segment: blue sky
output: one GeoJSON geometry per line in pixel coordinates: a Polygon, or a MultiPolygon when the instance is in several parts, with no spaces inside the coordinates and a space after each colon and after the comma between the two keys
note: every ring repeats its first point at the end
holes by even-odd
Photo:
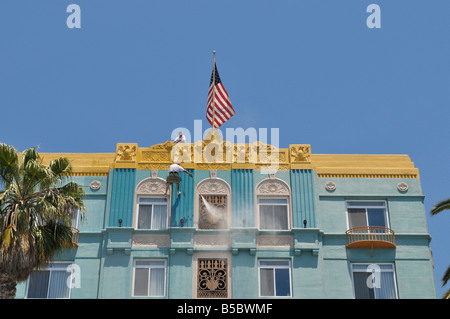
{"type": "Polygon", "coordinates": [[[434,257],[438,297],[447,289],[440,288],[440,280],[450,261],[448,246],[450,218],[449,212],[430,218],[429,211],[435,203],[450,196],[450,149],[449,145],[450,93],[450,0],[368,1],[335,0],[223,1],[199,0],[184,1],[178,0],[165,1],[2,0],[0,4],[0,141],[13,145],[19,150],[38,145],[41,152],[114,152],[117,142],[132,142],[146,147],[169,140],[173,129],[183,127],[193,131],[194,120],[201,119],[205,130],[208,126],[205,117],[207,91],[212,68],[212,51],[217,50],[216,58],[220,76],[237,113],[223,128],[280,128],[280,148],[292,144],[311,144],[312,152],[318,154],[408,154],[419,169],[434,257]],[[368,29],[366,7],[373,2],[381,7],[381,29],[368,29]],[[74,3],[81,7],[81,29],[69,29],[66,24],[68,5],[74,3]]]}

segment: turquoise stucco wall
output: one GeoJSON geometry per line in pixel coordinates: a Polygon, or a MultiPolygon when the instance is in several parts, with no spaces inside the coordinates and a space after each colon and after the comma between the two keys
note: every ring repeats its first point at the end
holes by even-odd
{"type": "Polygon", "coordinates": [[[131,227],[133,219],[133,210],[134,194],[136,179],[136,169],[114,169],[111,173],[112,185],[110,201],[111,202],[110,211],[109,226],[114,227],[119,227],[119,221],[121,218],[123,227],[131,227]]]}
{"type": "MultiPolygon", "coordinates": [[[[257,184],[269,176],[258,171],[246,170],[218,171],[216,176],[226,181],[232,188],[232,246],[218,249],[194,248],[194,235],[206,232],[193,229],[195,182],[187,175],[182,173],[181,196],[172,195],[171,229],[164,231],[137,231],[132,228],[134,196],[134,190],[139,182],[151,176],[148,170],[111,170],[109,177],[96,176],[74,177],[75,181],[84,186],[86,191],[86,217],[80,225],[79,247],[56,258],[60,260],[71,260],[81,268],[81,288],[72,288],[72,298],[132,298],[133,262],[136,258],[156,258],[167,260],[167,294],[164,298],[191,299],[195,279],[193,258],[198,251],[222,252],[232,257],[231,278],[232,297],[246,299],[258,298],[258,259],[269,259],[273,258],[290,260],[292,267],[292,298],[353,298],[351,271],[351,262],[368,263],[394,262],[399,298],[437,298],[425,213],[419,179],[395,179],[335,178],[336,190],[330,192],[325,189],[325,183],[331,179],[319,178],[313,170],[278,171],[276,176],[289,184],[291,189],[294,230],[282,232],[260,232],[255,222],[255,199],[254,190],[257,184]],[[389,213],[390,226],[396,232],[396,249],[374,249],[372,257],[370,249],[347,249],[345,234],[347,229],[346,200],[373,199],[386,200],[389,213]],[[169,247],[143,247],[131,246],[132,234],[146,234],[171,235],[169,247]],[[293,247],[260,248],[256,246],[256,236],[288,235],[293,237],[293,247]],[[97,191],[89,190],[89,183],[94,180],[100,180],[103,186],[97,191]],[[403,193],[397,190],[398,182],[408,182],[409,190],[403,193]],[[307,229],[303,229],[303,219],[308,220],[307,229]],[[122,227],[118,227],[118,218],[123,220],[122,227]],[[184,228],[178,222],[184,218],[184,228]]],[[[209,177],[209,171],[191,171],[197,184],[209,177]]],[[[24,298],[26,290],[26,281],[17,286],[17,298],[24,298]]],[[[158,177],[166,179],[167,171],[158,171],[158,177]]]]}
{"type": "Polygon", "coordinates": [[[428,232],[422,194],[419,179],[412,179],[380,178],[376,179],[358,178],[336,178],[331,180],[336,183],[336,190],[332,191],[325,190],[325,184],[331,179],[315,178],[315,190],[318,196],[317,205],[317,225],[323,232],[323,240],[321,252],[323,258],[324,272],[324,285],[326,298],[339,298],[335,296],[352,297],[351,290],[342,287],[351,287],[351,278],[350,263],[354,262],[367,263],[374,263],[393,262],[396,270],[396,280],[399,298],[437,298],[430,246],[430,237],[428,232]],[[345,249],[346,239],[344,234],[347,229],[346,200],[385,200],[387,205],[390,228],[395,231],[396,249],[387,249],[375,248],[371,257],[371,249],[345,249]],[[399,182],[406,182],[408,186],[408,192],[400,192],[396,187],[399,182]],[[340,281],[344,281],[343,286],[339,284],[333,286],[333,277],[340,281]]]}
{"type": "Polygon", "coordinates": [[[307,227],[312,228],[316,227],[315,199],[314,190],[314,179],[313,181],[314,174],[312,170],[298,169],[291,170],[291,181],[293,216],[293,224],[294,228],[302,228],[304,219],[307,223],[307,227]]]}
{"type": "Polygon", "coordinates": [[[233,213],[232,218],[232,227],[255,227],[255,210],[253,170],[247,169],[233,169],[231,176],[232,200],[233,213]]]}
{"type": "MultiPolygon", "coordinates": [[[[171,214],[171,227],[179,227],[181,226],[180,222],[183,218],[185,227],[193,227],[194,223],[193,216],[194,204],[195,180],[185,173],[180,173],[181,180],[180,185],[181,196],[177,196],[177,189],[175,184],[171,186],[172,188],[172,196],[171,203],[172,201],[171,214]]],[[[191,170],[187,170],[193,174],[194,178],[197,178],[196,173],[191,170]]],[[[164,178],[168,176],[166,175],[164,178]]]]}

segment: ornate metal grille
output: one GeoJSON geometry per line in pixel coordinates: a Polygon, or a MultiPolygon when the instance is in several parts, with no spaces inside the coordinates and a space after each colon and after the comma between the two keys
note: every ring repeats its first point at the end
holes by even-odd
{"type": "Polygon", "coordinates": [[[203,195],[204,200],[211,205],[213,211],[208,211],[202,199],[202,196],[199,196],[199,229],[227,229],[227,195],[203,195]]]}
{"type": "Polygon", "coordinates": [[[197,297],[200,298],[227,298],[228,294],[227,293],[228,288],[227,283],[227,258],[216,258],[210,259],[198,258],[198,274],[197,297]]]}

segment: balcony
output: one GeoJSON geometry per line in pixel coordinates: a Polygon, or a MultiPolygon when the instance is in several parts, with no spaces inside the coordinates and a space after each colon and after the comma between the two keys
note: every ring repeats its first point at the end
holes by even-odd
{"type": "Polygon", "coordinates": [[[347,248],[371,248],[371,256],[373,256],[373,248],[396,248],[395,239],[395,235],[394,231],[389,228],[380,226],[358,226],[350,229],[346,231],[347,248]]]}
{"type": "Polygon", "coordinates": [[[77,228],[73,227],[71,227],[72,231],[72,241],[71,243],[65,242],[63,244],[64,247],[72,248],[74,247],[78,247],[79,231],[77,228]]]}
{"type": "Polygon", "coordinates": [[[72,229],[73,234],[72,241],[74,247],[78,247],[79,231],[77,228],[73,227],[71,227],[72,229]]]}

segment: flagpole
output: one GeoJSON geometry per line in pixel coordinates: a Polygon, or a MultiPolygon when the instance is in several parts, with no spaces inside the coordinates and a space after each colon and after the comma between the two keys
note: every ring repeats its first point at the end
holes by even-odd
{"type": "Polygon", "coordinates": [[[212,81],[213,89],[212,101],[213,113],[213,121],[212,125],[213,131],[215,128],[215,75],[216,71],[215,64],[215,56],[216,52],[214,49],[213,54],[213,83],[212,81]]]}

